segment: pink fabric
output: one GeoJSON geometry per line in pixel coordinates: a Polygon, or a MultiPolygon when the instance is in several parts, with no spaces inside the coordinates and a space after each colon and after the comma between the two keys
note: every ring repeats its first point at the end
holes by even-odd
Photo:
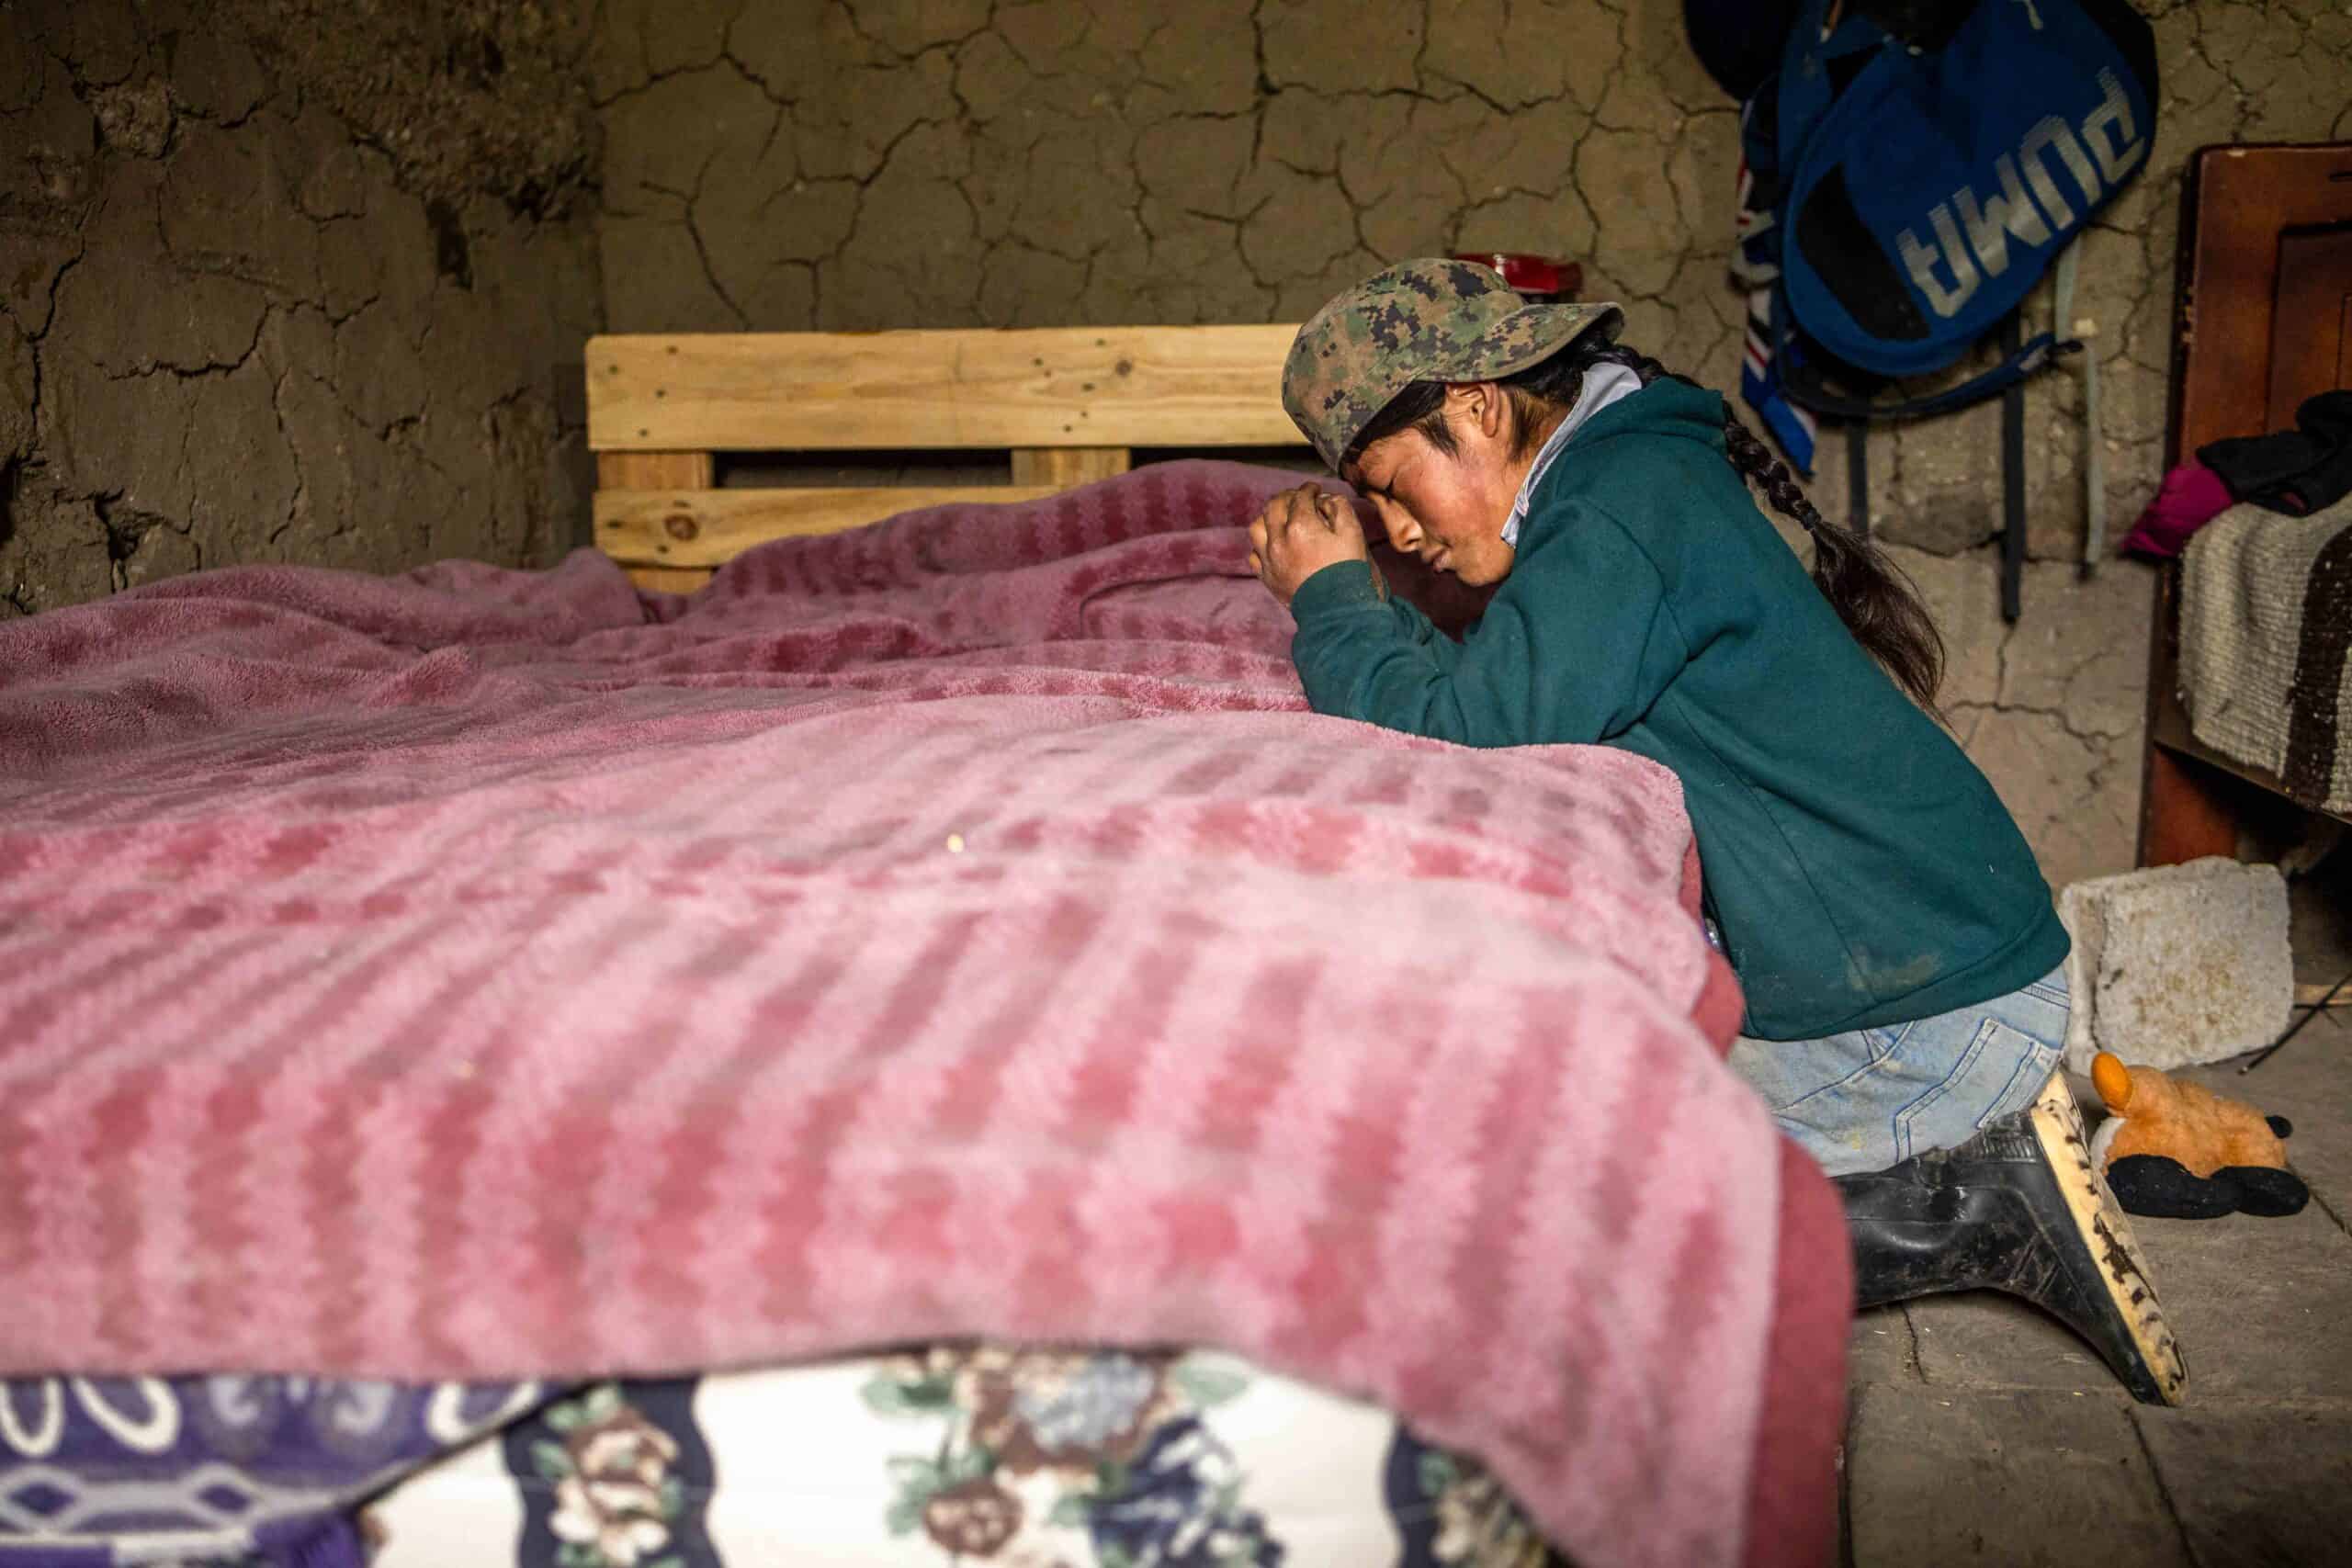
{"type": "Polygon", "coordinates": [[[2117,548],[2122,553],[2153,559],[2168,559],[2179,556],[2196,531],[2235,502],[2218,475],[2199,463],[2191,462],[2177,466],[2165,475],[2157,492],[2117,548]]]}
{"type": "Polygon", "coordinates": [[[0,627],[0,1371],[275,1370],[416,1378],[684,1371],[946,1337],[1216,1344],[1395,1407],[1426,1435],[1480,1453],[1580,1562],[1687,1564],[1800,1558],[1821,1540],[1845,1316],[1843,1235],[1824,1236],[1824,1186],[1719,1061],[1737,1010],[1690,915],[1689,831],[1670,774],[1606,748],[1473,752],[1307,714],[1286,660],[1287,619],[1248,578],[1238,525],[1288,475],[1186,463],[1019,508],[951,508],[746,555],[692,601],[642,595],[591,554],[540,576],[451,564],[391,581],[278,567],[209,573],[0,627]],[[1804,1252],[1783,1251],[1782,1214],[1804,1215],[1804,1252]]]}

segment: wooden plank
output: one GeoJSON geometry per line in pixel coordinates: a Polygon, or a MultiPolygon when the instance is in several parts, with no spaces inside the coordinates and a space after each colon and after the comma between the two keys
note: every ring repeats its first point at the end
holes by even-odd
{"type": "MultiPolygon", "coordinates": [[[[674,497],[698,491],[708,491],[715,479],[715,455],[708,451],[657,451],[597,455],[599,498],[607,493],[658,487],[674,497]]],[[[687,594],[698,591],[713,574],[709,569],[683,570],[668,565],[623,565],[637,587],[654,592],[687,594]]]]}
{"type": "Polygon", "coordinates": [[[2201,760],[2186,756],[2166,739],[2188,737],[2188,727],[2177,694],[2177,595],[2180,567],[2170,562],[2159,572],[2151,622],[2150,674],[2145,710],[2143,781],[2136,864],[2143,866],[2177,864],[2212,855],[2235,857],[2242,829],[2233,784],[2201,760]]]}
{"type": "Polygon", "coordinates": [[[825,534],[859,526],[915,508],[961,502],[1015,502],[1055,494],[1060,487],[1010,486],[794,489],[600,491],[594,498],[594,538],[599,548],[619,561],[667,567],[718,567],[754,545],[775,538],[825,534]]]}
{"type": "Polygon", "coordinates": [[[1304,444],[1280,403],[1281,370],[1295,328],[1270,325],[746,334],[605,335],[590,339],[587,353],[590,446],[601,452],[671,449],[755,450],[1274,446],[1304,444]]]}
{"type": "Polygon", "coordinates": [[[687,451],[667,450],[622,453],[600,453],[597,457],[599,489],[622,490],[675,489],[708,490],[715,479],[715,455],[709,450],[687,451]]]}
{"type": "Polygon", "coordinates": [[[2282,233],[2289,230],[2340,224],[2352,215],[2352,142],[2305,145],[2243,144],[2202,148],[2192,161],[2182,228],[2175,400],[2167,461],[2176,464],[2209,442],[2230,436],[2266,434],[2274,389],[2268,364],[2282,233]]]}
{"type": "Polygon", "coordinates": [[[2339,227],[2311,231],[2288,231],[2279,235],[2277,295],[2273,312],[2270,381],[2267,401],[2266,430],[2294,429],[2300,404],[2316,390],[2352,386],[2352,228],[2339,227]]]}
{"type": "Polygon", "coordinates": [[[2178,864],[2212,855],[2234,857],[2239,853],[2240,817],[2214,769],[2153,742],[2145,749],[2143,808],[2137,862],[2142,867],[2178,864]]]}
{"type": "MultiPolygon", "coordinates": [[[[674,498],[696,491],[708,491],[715,479],[715,455],[708,451],[658,451],[597,455],[599,495],[658,487],[674,498]]],[[[700,590],[713,574],[709,569],[683,570],[668,565],[623,565],[632,581],[642,590],[686,594],[700,590]]]]}
{"type": "Polygon", "coordinates": [[[1011,455],[1013,483],[1066,489],[1125,474],[1132,468],[1132,450],[1126,447],[1015,448],[1011,455]]]}
{"type": "Polygon", "coordinates": [[[2297,983],[2295,1006],[2299,1008],[2315,1008],[2319,1007],[2352,1009],[2352,987],[2336,992],[2331,998],[2329,994],[2334,989],[2333,983],[2297,983]]]}
{"type": "Polygon", "coordinates": [[[710,569],[685,569],[633,565],[625,567],[626,573],[637,586],[649,591],[683,594],[695,592],[708,582],[715,572],[710,569]]]}

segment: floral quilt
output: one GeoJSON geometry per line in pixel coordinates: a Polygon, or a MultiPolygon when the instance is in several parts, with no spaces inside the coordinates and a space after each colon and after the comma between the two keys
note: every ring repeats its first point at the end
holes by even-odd
{"type": "Polygon", "coordinates": [[[1424,1442],[1383,1411],[1312,1390],[1223,1354],[1045,1351],[966,1345],[784,1373],[599,1384],[570,1393],[505,1430],[493,1449],[423,1473],[380,1498],[362,1517],[381,1568],[443,1563],[456,1540],[509,1535],[517,1568],[702,1568],[749,1563],[993,1564],[1000,1568],[1270,1568],[1340,1562],[1415,1568],[1545,1568],[1557,1562],[1517,1505],[1477,1464],[1424,1442]]]}
{"type": "Polygon", "coordinates": [[[410,1568],[512,1562],[515,1568],[700,1568],[770,1563],[991,1564],[1005,1568],[1270,1568],[1334,1562],[1419,1568],[1550,1568],[1557,1560],[1510,1495],[1477,1463],[1425,1442],[1382,1410],[1313,1390],[1224,1354],[1047,1350],[967,1344],[784,1371],[587,1384],[412,1385],[294,1378],[20,1379],[0,1383],[0,1565],[178,1562],[209,1565],[410,1568]]]}

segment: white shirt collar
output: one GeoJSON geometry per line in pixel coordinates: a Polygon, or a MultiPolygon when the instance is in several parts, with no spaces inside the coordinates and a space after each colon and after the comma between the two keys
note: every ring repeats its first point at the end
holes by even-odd
{"type": "Polygon", "coordinates": [[[1577,402],[1539,450],[1516,496],[1501,534],[1505,543],[1516,547],[1533,491],[1565,445],[1581,424],[1603,409],[1639,390],[1643,384],[1638,375],[1628,367],[1609,362],[1593,366],[1585,372],[1577,402]]]}

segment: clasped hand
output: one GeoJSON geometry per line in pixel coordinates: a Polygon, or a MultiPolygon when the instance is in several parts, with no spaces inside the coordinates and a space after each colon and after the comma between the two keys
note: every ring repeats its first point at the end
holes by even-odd
{"type": "Polygon", "coordinates": [[[1250,566],[1267,588],[1286,606],[1301,583],[1328,566],[1349,560],[1370,560],[1368,543],[1355,512],[1343,498],[1325,492],[1318,484],[1310,482],[1274,496],[1250,525],[1250,566]]]}

